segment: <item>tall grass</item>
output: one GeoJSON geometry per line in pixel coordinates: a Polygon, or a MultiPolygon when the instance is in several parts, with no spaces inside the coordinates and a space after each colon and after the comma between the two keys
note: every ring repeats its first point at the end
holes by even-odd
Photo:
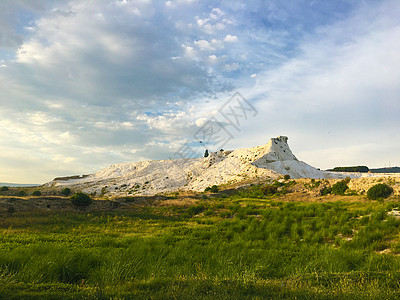
{"type": "Polygon", "coordinates": [[[173,216],[163,208],[155,207],[144,211],[115,213],[31,215],[28,223],[25,216],[17,214],[2,221],[0,240],[0,298],[16,296],[20,293],[32,293],[33,287],[48,286],[47,290],[36,293],[48,297],[57,294],[74,297],[78,295],[98,298],[121,297],[190,298],[268,297],[323,297],[327,292],[337,296],[361,297],[383,292],[388,297],[395,297],[398,293],[398,282],[393,278],[399,278],[400,260],[396,255],[377,253],[388,248],[394,253],[399,249],[399,221],[387,215],[393,204],[375,203],[371,207],[344,203],[277,203],[267,199],[261,205],[229,204],[229,199],[224,199],[225,204],[213,204],[207,201],[191,208],[173,210],[173,216]],[[229,216],[221,217],[222,212],[228,212],[229,216]]]}

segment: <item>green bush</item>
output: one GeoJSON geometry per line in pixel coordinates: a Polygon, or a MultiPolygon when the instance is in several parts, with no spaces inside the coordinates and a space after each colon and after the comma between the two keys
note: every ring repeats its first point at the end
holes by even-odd
{"type": "Polygon", "coordinates": [[[219,190],[218,186],[214,185],[212,186],[210,191],[214,193],[217,193],[219,190]]]}
{"type": "Polygon", "coordinates": [[[209,216],[213,214],[213,211],[210,209],[209,209],[204,212],[204,216],[209,216]]]}
{"type": "Polygon", "coordinates": [[[92,200],[88,195],[81,192],[79,192],[70,198],[73,204],[77,206],[89,206],[92,202],[92,200]]]}
{"type": "Polygon", "coordinates": [[[261,188],[263,189],[261,189],[264,195],[273,195],[277,193],[277,187],[273,185],[266,185],[261,188]]]}
{"type": "Polygon", "coordinates": [[[205,192],[210,192],[208,191],[215,193],[217,193],[219,190],[218,186],[214,185],[210,187],[207,187],[205,190],[205,192]]]}
{"type": "Polygon", "coordinates": [[[286,174],[285,176],[284,174],[284,180],[289,180],[291,178],[290,175],[286,174]]]}
{"type": "Polygon", "coordinates": [[[1,187],[0,191],[7,191],[10,189],[6,186],[2,186],[4,187],[1,187]]]}
{"type": "Polygon", "coordinates": [[[26,191],[22,190],[20,191],[19,191],[17,195],[21,197],[23,197],[27,195],[26,191]]]}
{"type": "Polygon", "coordinates": [[[71,192],[70,188],[64,188],[61,192],[61,194],[65,196],[69,196],[71,193],[71,192]]]}
{"type": "Polygon", "coordinates": [[[320,186],[321,182],[322,181],[318,180],[316,181],[313,177],[310,181],[310,183],[304,183],[304,187],[310,190],[311,190],[320,186]]]}
{"type": "Polygon", "coordinates": [[[332,192],[332,188],[330,187],[323,187],[320,191],[321,196],[325,196],[331,193],[332,192]]]}
{"type": "Polygon", "coordinates": [[[367,191],[367,195],[368,199],[374,200],[386,198],[390,196],[393,192],[393,188],[385,184],[380,183],[373,186],[367,191]]]}
{"type": "Polygon", "coordinates": [[[332,193],[338,195],[344,195],[346,190],[348,189],[348,187],[346,181],[347,180],[343,180],[336,183],[332,186],[332,193]]]}
{"type": "Polygon", "coordinates": [[[201,205],[193,206],[188,207],[187,211],[190,216],[193,216],[198,214],[202,212],[206,209],[204,205],[200,204],[201,205]]]}
{"type": "Polygon", "coordinates": [[[32,194],[32,196],[41,196],[41,192],[39,190],[35,190],[32,194]]]}

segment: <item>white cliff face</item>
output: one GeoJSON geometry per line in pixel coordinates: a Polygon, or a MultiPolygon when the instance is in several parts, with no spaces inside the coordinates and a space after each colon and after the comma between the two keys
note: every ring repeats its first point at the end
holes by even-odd
{"type": "Polygon", "coordinates": [[[259,163],[269,163],[279,161],[297,161],[297,158],[293,154],[289,147],[288,142],[288,137],[284,136],[280,136],[276,138],[272,138],[263,150],[262,157],[253,162],[255,166],[259,163]]]}
{"type": "Polygon", "coordinates": [[[98,196],[103,195],[110,196],[147,195],[184,190],[203,191],[207,186],[238,183],[245,181],[257,179],[277,178],[286,174],[293,178],[344,178],[344,174],[321,171],[297,159],[291,151],[287,142],[288,138],[284,136],[270,139],[268,144],[251,148],[245,148],[232,151],[224,151],[211,153],[209,157],[203,158],[151,161],[116,164],[102,170],[85,178],[66,180],[55,180],[46,185],[51,186],[68,187],[88,193],[94,193],[98,196]]]}

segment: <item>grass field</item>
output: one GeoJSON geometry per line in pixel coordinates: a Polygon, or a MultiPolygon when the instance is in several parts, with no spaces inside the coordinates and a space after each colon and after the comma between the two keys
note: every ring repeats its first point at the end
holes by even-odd
{"type": "Polygon", "coordinates": [[[263,299],[292,298],[305,299],[316,298],[323,299],[340,298],[359,299],[370,298],[383,299],[400,297],[400,221],[387,214],[399,204],[396,199],[381,201],[367,201],[363,196],[333,197],[323,201],[285,201],[285,196],[248,198],[244,193],[232,197],[199,199],[195,205],[183,206],[172,201],[167,205],[135,205],[107,212],[56,212],[32,211],[1,215],[0,221],[0,299],[123,299],[127,298],[164,299],[263,299]]]}

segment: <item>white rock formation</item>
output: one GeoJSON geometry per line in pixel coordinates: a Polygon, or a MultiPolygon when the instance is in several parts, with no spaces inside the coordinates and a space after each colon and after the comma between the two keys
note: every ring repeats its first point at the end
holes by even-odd
{"type": "Polygon", "coordinates": [[[116,164],[83,178],[55,180],[46,184],[47,186],[60,187],[68,187],[88,193],[95,192],[97,196],[103,195],[112,196],[135,195],[146,195],[184,190],[203,191],[207,186],[238,183],[257,179],[277,178],[286,174],[293,178],[343,178],[347,176],[340,173],[327,172],[321,171],[297,159],[290,150],[287,142],[288,138],[284,136],[270,139],[268,144],[251,148],[245,148],[232,151],[223,151],[210,153],[209,157],[203,158],[150,161],[116,164]]]}

